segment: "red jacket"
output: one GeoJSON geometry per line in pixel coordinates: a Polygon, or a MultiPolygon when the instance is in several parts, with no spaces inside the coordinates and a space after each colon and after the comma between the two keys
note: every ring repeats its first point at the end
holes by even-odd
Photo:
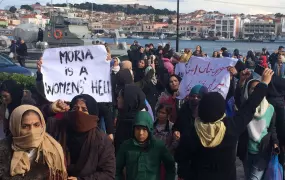
{"type": "Polygon", "coordinates": [[[261,62],[260,65],[265,68],[268,68],[267,57],[263,55],[260,57],[261,62]]]}

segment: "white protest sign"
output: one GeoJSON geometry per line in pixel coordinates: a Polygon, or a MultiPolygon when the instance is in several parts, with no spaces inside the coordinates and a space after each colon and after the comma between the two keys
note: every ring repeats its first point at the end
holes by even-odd
{"type": "Polygon", "coordinates": [[[177,63],[175,66],[175,74],[182,78],[182,80],[185,74],[185,68],[187,63],[177,63]]]}
{"type": "Polygon", "coordinates": [[[112,97],[110,77],[110,62],[106,61],[107,55],[105,46],[101,45],[92,46],[87,46],[69,47],[46,49],[43,54],[43,66],[42,64],[43,81],[45,89],[45,95],[49,101],[55,101],[59,99],[67,101],[71,101],[76,95],[83,94],[88,94],[92,96],[98,102],[112,102],[112,97]]]}
{"type": "Polygon", "coordinates": [[[218,92],[222,94],[224,98],[226,98],[230,85],[230,74],[227,69],[231,66],[235,66],[237,59],[229,58],[216,58],[202,57],[198,57],[192,56],[188,63],[185,67],[185,74],[180,84],[179,91],[179,99],[182,99],[186,97],[194,86],[199,84],[207,87],[210,92],[218,92]]]}

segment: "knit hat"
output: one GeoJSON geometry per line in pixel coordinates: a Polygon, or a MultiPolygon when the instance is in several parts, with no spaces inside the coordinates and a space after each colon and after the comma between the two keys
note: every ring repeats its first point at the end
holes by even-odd
{"type": "Polygon", "coordinates": [[[211,92],[209,93],[204,95],[200,102],[198,110],[198,114],[201,120],[202,121],[206,123],[210,122],[214,122],[218,120],[223,117],[226,111],[226,105],[225,101],[223,97],[220,93],[216,92],[211,92]]]}
{"type": "Polygon", "coordinates": [[[205,86],[201,85],[198,85],[194,86],[191,90],[190,95],[192,95],[196,94],[200,96],[201,98],[206,94],[208,93],[208,90],[205,86]]]}

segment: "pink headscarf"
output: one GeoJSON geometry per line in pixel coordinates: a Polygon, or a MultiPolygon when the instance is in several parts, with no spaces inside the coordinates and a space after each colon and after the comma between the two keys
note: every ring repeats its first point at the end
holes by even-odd
{"type": "Polygon", "coordinates": [[[170,60],[171,59],[166,58],[162,58],[164,65],[164,66],[168,71],[168,72],[170,75],[174,74],[174,67],[170,60]]]}

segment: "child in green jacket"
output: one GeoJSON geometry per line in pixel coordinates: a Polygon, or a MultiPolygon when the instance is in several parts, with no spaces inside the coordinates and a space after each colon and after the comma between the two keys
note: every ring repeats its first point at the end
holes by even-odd
{"type": "Polygon", "coordinates": [[[142,111],[137,113],[134,124],[133,129],[134,137],[126,141],[121,145],[116,158],[116,180],[125,180],[124,176],[123,169],[126,168],[126,180],[160,180],[160,170],[161,162],[164,166],[166,171],[166,180],[175,180],[175,162],[173,157],[162,141],[154,139],[152,135],[153,127],[153,123],[151,117],[147,111],[142,111]]]}

